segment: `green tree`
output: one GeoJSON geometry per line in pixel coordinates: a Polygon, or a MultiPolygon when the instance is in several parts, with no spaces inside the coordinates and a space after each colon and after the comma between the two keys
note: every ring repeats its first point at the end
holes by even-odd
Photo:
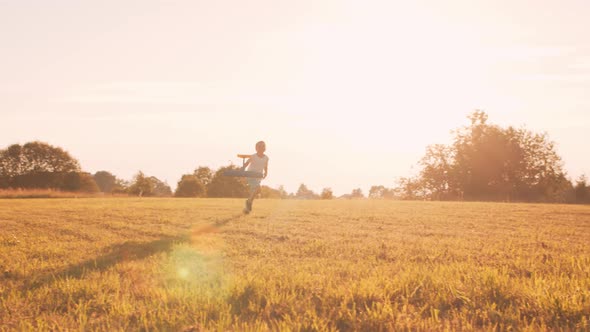
{"type": "Polygon", "coordinates": [[[15,144],[10,146],[4,150],[0,150],[0,176],[11,177],[35,173],[61,173],[80,172],[80,163],[67,152],[61,148],[53,146],[43,142],[35,141],[22,145],[15,144]]]}
{"type": "MultiPolygon", "coordinates": [[[[454,161],[454,168],[457,184],[458,190],[463,198],[469,200],[501,200],[506,198],[509,183],[506,166],[509,161],[508,154],[510,150],[510,142],[501,128],[487,123],[488,118],[487,114],[481,111],[476,111],[468,117],[472,124],[457,131],[454,144],[451,148],[454,161]]],[[[430,183],[431,187],[437,183],[430,183]]],[[[439,199],[435,195],[432,199],[439,199]]]]}
{"type": "Polygon", "coordinates": [[[63,185],[61,189],[68,191],[76,191],[88,193],[96,193],[100,191],[100,190],[94,179],[94,178],[91,174],[83,172],[70,172],[65,175],[64,181],[63,185]]]}
{"type": "Polygon", "coordinates": [[[429,197],[428,196],[420,178],[402,177],[397,180],[397,186],[393,190],[396,196],[403,200],[423,200],[429,197]]]}
{"type": "Polygon", "coordinates": [[[98,192],[98,187],[92,176],[87,173],[81,172],[79,162],[75,159],[67,152],[61,148],[50,145],[46,143],[36,141],[27,143],[23,145],[15,144],[10,146],[4,150],[0,150],[0,184],[2,187],[23,188],[49,188],[69,191],[98,192]]]}
{"type": "Polygon", "coordinates": [[[354,199],[364,198],[364,195],[361,189],[359,188],[355,189],[352,190],[350,198],[356,198],[354,199]]]}
{"type": "Polygon", "coordinates": [[[187,174],[182,176],[181,180],[178,183],[175,193],[175,197],[202,197],[205,193],[205,187],[199,179],[195,175],[187,174]]]}
{"type": "Polygon", "coordinates": [[[578,203],[586,203],[590,202],[590,188],[587,183],[587,179],[585,175],[581,175],[578,179],[574,188],[575,201],[578,203]]]}
{"type": "Polygon", "coordinates": [[[280,197],[280,198],[285,199],[289,197],[289,195],[285,189],[283,185],[280,185],[277,190],[279,191],[280,197]]]}
{"type": "Polygon", "coordinates": [[[297,193],[296,193],[295,197],[301,199],[315,199],[318,197],[317,196],[312,190],[308,189],[306,185],[305,184],[301,184],[298,189],[297,193]]]}
{"type": "Polygon", "coordinates": [[[324,188],[321,193],[320,196],[321,199],[324,200],[329,200],[333,199],[333,192],[331,188],[324,188]]]}
{"type": "Polygon", "coordinates": [[[555,144],[549,140],[547,134],[534,133],[523,128],[517,129],[510,127],[505,129],[487,124],[487,115],[479,110],[470,115],[471,125],[458,132],[454,143],[455,163],[459,182],[465,199],[474,200],[514,200],[537,201],[558,201],[563,194],[565,177],[561,164],[561,159],[555,151],[555,144]]]}
{"type": "Polygon", "coordinates": [[[271,187],[264,185],[261,188],[260,198],[277,199],[281,199],[282,197],[280,190],[271,188],[271,187]]]}
{"type": "Polygon", "coordinates": [[[426,155],[421,159],[420,163],[422,170],[420,175],[423,188],[433,199],[440,200],[456,198],[457,195],[456,177],[454,173],[455,169],[453,163],[453,152],[451,147],[439,144],[435,144],[427,147],[426,155]]]}
{"type": "Polygon", "coordinates": [[[470,125],[455,131],[454,143],[448,146],[439,144],[428,147],[425,156],[420,160],[421,171],[418,177],[413,179],[402,179],[397,191],[400,196],[407,199],[427,198],[437,200],[460,199],[470,200],[539,201],[564,202],[568,200],[571,184],[565,177],[560,158],[556,153],[554,143],[549,140],[547,134],[536,134],[525,129],[505,128],[489,124],[487,113],[475,110],[469,117],[470,125]]]}
{"type": "Polygon", "coordinates": [[[519,183],[518,194],[518,199],[523,200],[559,202],[563,200],[563,192],[571,183],[568,184],[562,166],[561,158],[557,154],[555,150],[555,143],[550,141],[546,133],[540,134],[533,133],[527,130],[522,129],[516,132],[520,145],[523,151],[523,156],[521,161],[521,171],[518,175],[523,181],[519,183]]]}
{"type": "Polygon", "coordinates": [[[129,192],[129,188],[131,184],[127,181],[120,179],[117,178],[114,186],[112,192],[112,194],[128,194],[129,192]]]}
{"type": "Polygon", "coordinates": [[[210,168],[208,167],[199,166],[194,172],[194,175],[204,187],[207,187],[211,181],[213,177],[213,174],[210,168]]]}
{"type": "Polygon", "coordinates": [[[154,193],[155,185],[141,170],[135,175],[131,184],[128,189],[128,193],[132,195],[141,197],[146,196],[152,196],[154,193]]]}
{"type": "Polygon", "coordinates": [[[386,187],[382,185],[377,185],[379,186],[372,186],[369,191],[369,196],[367,196],[371,199],[392,199],[396,198],[395,190],[394,189],[386,188],[386,187]]]}
{"type": "Polygon", "coordinates": [[[169,185],[165,182],[164,182],[153,176],[152,176],[147,179],[153,184],[153,190],[152,195],[158,197],[168,197],[172,196],[172,191],[169,185]]]}
{"type": "Polygon", "coordinates": [[[249,190],[245,178],[229,177],[224,175],[225,170],[235,170],[239,168],[231,164],[230,166],[222,167],[216,171],[207,187],[207,197],[235,197],[244,198],[248,196],[249,190]]]}
{"type": "Polygon", "coordinates": [[[101,192],[109,194],[113,192],[117,183],[117,178],[112,174],[106,171],[99,171],[95,173],[93,177],[101,192]]]}
{"type": "Polygon", "coordinates": [[[372,186],[369,191],[369,196],[367,196],[371,199],[392,199],[396,197],[394,190],[395,189],[389,189],[382,185],[377,185],[379,186],[372,186]]]}
{"type": "Polygon", "coordinates": [[[369,191],[369,196],[367,196],[371,199],[379,199],[383,198],[383,192],[387,189],[382,185],[378,185],[380,186],[372,186],[369,191]]]}

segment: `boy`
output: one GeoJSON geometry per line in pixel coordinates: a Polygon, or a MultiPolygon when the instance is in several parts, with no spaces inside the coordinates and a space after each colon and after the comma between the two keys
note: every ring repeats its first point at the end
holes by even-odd
{"type": "MultiPolygon", "coordinates": [[[[266,178],[268,174],[268,164],[269,158],[264,153],[266,149],[265,141],[260,141],[256,143],[256,154],[251,155],[247,162],[244,165],[242,169],[248,167],[248,171],[252,171],[262,173],[263,177],[262,178],[266,178]]],[[[247,178],[248,183],[250,188],[250,196],[246,201],[246,205],[243,212],[247,215],[252,209],[252,204],[254,199],[256,195],[260,193],[260,185],[261,179],[259,178],[247,178]]]]}

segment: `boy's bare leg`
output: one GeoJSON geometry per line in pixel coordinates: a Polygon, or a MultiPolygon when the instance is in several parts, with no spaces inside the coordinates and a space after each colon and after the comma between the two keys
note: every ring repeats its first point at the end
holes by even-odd
{"type": "Polygon", "coordinates": [[[260,187],[258,188],[254,191],[251,194],[249,198],[251,202],[252,201],[253,201],[256,196],[260,193],[260,187]]]}
{"type": "Polygon", "coordinates": [[[261,189],[259,186],[256,190],[253,190],[249,198],[248,197],[249,206],[249,210],[251,210],[252,204],[255,197],[260,193],[261,189]]]}

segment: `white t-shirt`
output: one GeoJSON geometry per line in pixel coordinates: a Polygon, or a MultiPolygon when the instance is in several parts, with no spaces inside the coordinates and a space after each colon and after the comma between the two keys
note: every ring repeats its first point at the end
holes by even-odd
{"type": "Polygon", "coordinates": [[[266,166],[267,166],[269,158],[265,154],[263,157],[259,157],[258,154],[253,154],[250,158],[250,163],[248,169],[248,171],[253,171],[257,172],[262,173],[266,166]]]}

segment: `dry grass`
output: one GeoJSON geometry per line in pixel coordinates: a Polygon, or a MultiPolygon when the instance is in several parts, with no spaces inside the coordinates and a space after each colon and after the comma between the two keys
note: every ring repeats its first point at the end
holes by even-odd
{"type": "Polygon", "coordinates": [[[70,329],[93,330],[219,330],[344,330],[544,330],[549,329],[590,330],[590,206],[514,204],[404,202],[374,201],[256,201],[253,214],[241,217],[242,200],[208,199],[42,199],[39,200],[0,200],[0,330],[49,330],[70,329]]]}
{"type": "Polygon", "coordinates": [[[103,194],[97,194],[74,192],[68,192],[49,189],[0,189],[0,199],[33,198],[74,198],[95,197],[99,197],[103,194]]]}

